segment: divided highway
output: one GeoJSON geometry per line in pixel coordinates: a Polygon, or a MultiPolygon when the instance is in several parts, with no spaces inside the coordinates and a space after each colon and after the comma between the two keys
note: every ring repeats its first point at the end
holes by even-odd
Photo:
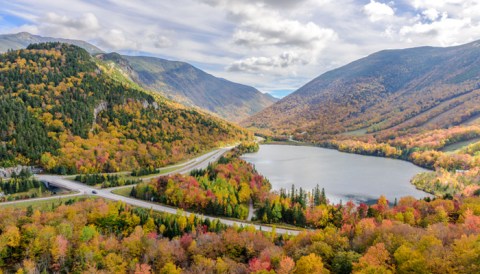
{"type": "MultiPolygon", "coordinates": [[[[140,207],[173,214],[177,213],[178,209],[158,204],[119,195],[112,193],[112,190],[124,187],[132,187],[130,186],[126,186],[104,189],[96,189],[87,185],[66,179],[62,176],[54,175],[34,175],[38,179],[50,183],[48,184],[78,192],[75,194],[65,195],[60,197],[67,197],[81,195],[93,195],[115,201],[121,201],[134,206],[140,207]]],[[[185,174],[194,169],[201,169],[206,168],[208,164],[216,161],[226,152],[233,147],[227,147],[225,148],[221,148],[200,156],[185,163],[174,166],[179,168],[174,171],[159,175],[154,175],[143,179],[145,180],[176,173],[180,173],[185,174]]],[[[246,222],[218,217],[203,215],[206,218],[217,219],[222,223],[231,226],[235,225],[242,226],[253,226],[255,229],[265,231],[272,231],[272,227],[253,224],[246,222]]],[[[301,231],[292,229],[276,228],[276,233],[296,235],[301,231]]],[[[26,200],[24,201],[55,199],[61,196],[53,196],[55,197],[50,197],[26,200]]],[[[5,204],[18,203],[23,201],[16,201],[1,204],[5,204]]],[[[187,216],[195,213],[184,211],[187,216]]],[[[254,207],[250,206],[250,210],[254,207]]]]}

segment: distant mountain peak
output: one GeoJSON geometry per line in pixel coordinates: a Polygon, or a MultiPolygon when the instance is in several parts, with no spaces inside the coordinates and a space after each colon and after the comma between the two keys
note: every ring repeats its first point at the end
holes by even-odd
{"type": "Polygon", "coordinates": [[[20,38],[28,38],[33,36],[35,36],[28,32],[20,32],[14,35],[20,38]]]}
{"type": "Polygon", "coordinates": [[[0,52],[5,52],[10,49],[17,50],[17,49],[26,48],[30,44],[34,43],[53,42],[60,42],[75,45],[85,49],[91,54],[103,53],[104,51],[93,45],[87,42],[81,40],[67,39],[61,38],[45,37],[38,35],[33,34],[26,32],[21,32],[14,34],[0,34],[0,52]]]}

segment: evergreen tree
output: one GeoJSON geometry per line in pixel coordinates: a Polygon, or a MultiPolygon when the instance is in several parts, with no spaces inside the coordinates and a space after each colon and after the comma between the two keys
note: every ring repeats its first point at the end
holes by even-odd
{"type": "Polygon", "coordinates": [[[325,205],[327,204],[327,200],[325,192],[325,190],[326,189],[322,188],[321,193],[321,200],[320,204],[324,204],[325,205]]]}

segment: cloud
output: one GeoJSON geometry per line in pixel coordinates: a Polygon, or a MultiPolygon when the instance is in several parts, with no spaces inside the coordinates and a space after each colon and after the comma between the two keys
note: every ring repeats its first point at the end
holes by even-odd
{"type": "Polygon", "coordinates": [[[325,48],[338,39],[338,35],[333,29],[319,25],[311,20],[300,20],[290,16],[295,9],[285,7],[290,6],[297,8],[310,0],[298,1],[276,1],[272,0],[254,1],[222,0],[206,0],[208,4],[226,11],[228,20],[235,25],[231,39],[234,49],[238,50],[240,56],[227,67],[227,71],[248,73],[267,72],[277,75],[294,75],[299,67],[311,63],[315,63],[317,58],[325,48]]]}
{"type": "Polygon", "coordinates": [[[137,50],[141,48],[141,43],[135,40],[132,36],[121,29],[115,28],[108,28],[101,25],[96,15],[90,12],[82,14],[79,16],[72,17],[62,14],[63,15],[53,12],[48,12],[45,16],[41,17],[40,24],[38,24],[36,32],[39,34],[54,34],[51,36],[66,38],[70,38],[86,40],[91,39],[97,41],[99,46],[110,50],[129,49],[133,49],[137,50]]]}
{"type": "Polygon", "coordinates": [[[236,24],[235,30],[232,37],[234,43],[238,45],[251,47],[268,46],[288,46],[306,48],[315,48],[315,43],[325,43],[336,38],[336,32],[332,29],[322,27],[312,21],[302,22],[299,20],[289,18],[282,14],[277,10],[264,6],[273,4],[283,6],[287,3],[298,3],[303,1],[275,0],[251,1],[227,0],[203,0],[210,4],[225,10],[229,13],[227,19],[236,24]]]}
{"type": "Polygon", "coordinates": [[[154,47],[159,49],[171,47],[173,45],[173,41],[169,38],[163,35],[153,34],[151,34],[147,37],[151,40],[154,47]]]}
{"type": "Polygon", "coordinates": [[[184,0],[166,1],[144,0],[133,1],[129,0],[96,1],[86,0],[69,0],[67,4],[62,4],[57,0],[16,0],[2,2],[0,32],[9,33],[24,31],[46,36],[86,40],[108,51],[116,51],[122,53],[155,56],[172,60],[186,61],[214,75],[256,87],[264,91],[280,90],[293,90],[324,72],[385,48],[401,48],[419,46],[446,46],[466,43],[480,38],[480,0],[362,0],[184,0]]]}
{"type": "Polygon", "coordinates": [[[227,71],[240,72],[248,72],[252,73],[269,71],[275,68],[286,68],[295,65],[301,64],[303,65],[308,63],[308,61],[304,60],[298,56],[294,53],[290,52],[285,52],[277,56],[271,57],[252,57],[241,60],[235,61],[234,63],[227,67],[227,71]]]}
{"type": "Polygon", "coordinates": [[[411,43],[415,39],[427,38],[431,40],[432,38],[439,42],[440,46],[448,46],[455,45],[480,38],[480,25],[473,23],[471,18],[461,18],[463,19],[449,18],[445,12],[440,19],[436,21],[426,23],[418,22],[414,25],[402,27],[399,32],[401,36],[411,43]],[[462,37],[462,39],[458,38],[462,37]]]}
{"type": "Polygon", "coordinates": [[[125,34],[122,30],[116,29],[112,29],[105,32],[104,32],[102,36],[98,38],[101,47],[102,46],[111,49],[140,49],[142,45],[138,42],[133,40],[125,35],[125,34]]]}
{"type": "Polygon", "coordinates": [[[252,47],[269,45],[295,47],[306,48],[315,48],[318,46],[323,46],[336,38],[336,34],[334,30],[326,28],[322,28],[311,22],[303,24],[295,20],[282,20],[276,16],[253,18],[247,20],[241,24],[241,28],[234,33],[233,38],[234,42],[239,45],[243,45],[252,47]]]}
{"type": "Polygon", "coordinates": [[[98,18],[92,13],[85,13],[75,17],[71,17],[53,12],[47,12],[47,13],[39,16],[36,22],[28,24],[25,24],[16,28],[16,31],[26,31],[31,33],[51,36],[65,38],[73,38],[82,39],[81,36],[85,40],[90,39],[96,35],[101,29],[101,27],[98,18]]]}
{"type": "Polygon", "coordinates": [[[466,2],[470,2],[469,0],[465,1],[466,0],[410,0],[412,6],[417,9],[423,9],[434,8],[439,9],[437,8],[442,8],[449,5],[456,5],[461,4],[466,2]]]}
{"type": "Polygon", "coordinates": [[[373,22],[379,21],[392,16],[395,14],[394,10],[388,5],[383,3],[377,2],[374,0],[370,0],[370,3],[366,4],[363,9],[363,12],[368,16],[370,21],[373,22]]]}
{"type": "Polygon", "coordinates": [[[440,17],[440,13],[435,9],[433,8],[429,8],[429,9],[422,11],[422,15],[426,18],[431,21],[435,21],[436,19],[440,17]]]}
{"type": "Polygon", "coordinates": [[[418,16],[412,19],[408,23],[398,27],[399,40],[414,44],[423,43],[432,45],[449,46],[466,43],[480,38],[480,2],[477,0],[447,0],[443,1],[423,0],[411,0],[410,5],[418,11],[418,16]]]}
{"type": "Polygon", "coordinates": [[[262,0],[258,1],[248,1],[250,2],[263,3],[269,6],[271,6],[277,8],[291,8],[295,6],[298,6],[307,1],[305,0],[262,0]]]}
{"type": "Polygon", "coordinates": [[[99,29],[100,27],[97,17],[92,13],[86,13],[82,16],[77,18],[71,18],[64,15],[63,16],[53,12],[49,12],[45,17],[45,23],[63,27],[73,29],[77,31],[89,30],[90,31],[99,29]]]}

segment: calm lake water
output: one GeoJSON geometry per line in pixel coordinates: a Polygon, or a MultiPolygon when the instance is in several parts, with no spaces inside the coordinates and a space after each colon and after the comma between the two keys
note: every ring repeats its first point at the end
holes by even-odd
{"type": "Polygon", "coordinates": [[[370,203],[377,200],[380,195],[385,195],[390,202],[405,196],[412,196],[418,198],[426,197],[431,195],[416,189],[409,181],[413,176],[426,170],[405,161],[376,157],[351,154],[339,152],[335,150],[316,147],[280,145],[261,145],[259,152],[246,154],[241,158],[255,165],[257,171],[269,179],[274,190],[282,188],[289,190],[294,183],[297,188],[301,187],[308,191],[312,190],[317,184],[325,189],[328,200],[337,203],[341,200],[345,203],[349,200],[370,203]]]}

